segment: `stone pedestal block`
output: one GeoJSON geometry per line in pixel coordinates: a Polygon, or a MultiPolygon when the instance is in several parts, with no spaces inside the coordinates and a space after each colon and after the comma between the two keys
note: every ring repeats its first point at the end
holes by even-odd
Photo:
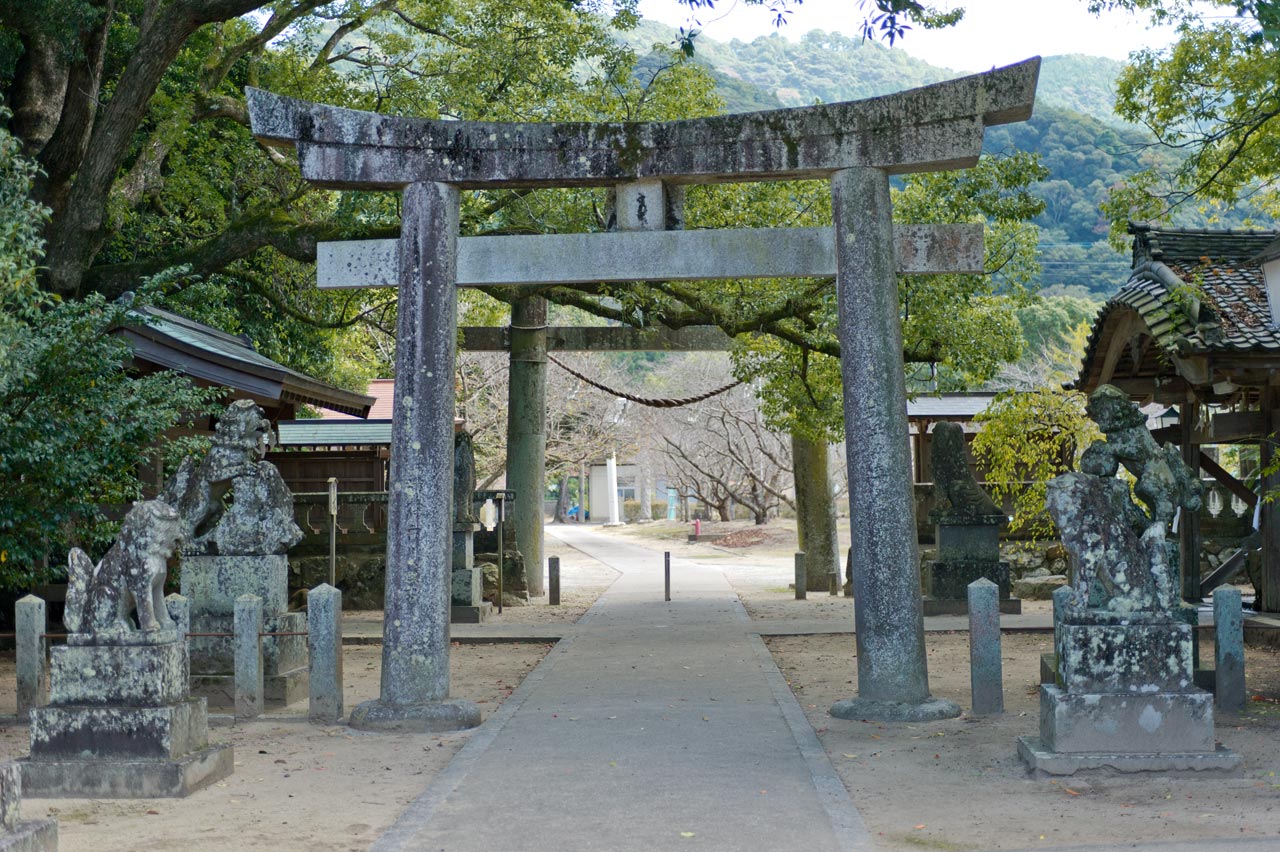
{"type": "Polygon", "coordinates": [[[173,759],[208,747],[207,711],[204,700],[188,699],[176,704],[153,707],[81,706],[46,707],[34,714],[31,721],[31,752],[33,759],[56,759],[72,757],[103,759],[110,758],[154,758],[173,759]]]}
{"type": "Polygon", "coordinates": [[[1051,685],[1041,686],[1040,738],[1046,748],[1061,753],[1209,753],[1215,750],[1212,695],[1199,689],[1187,692],[1165,692],[1142,695],[1109,693],[1073,694],[1051,685]]]}
{"type": "Polygon", "coordinates": [[[927,562],[925,573],[923,611],[925,616],[946,615],[963,615],[968,613],[967,591],[969,584],[985,578],[998,586],[1000,611],[1004,614],[1019,614],[1021,610],[1021,600],[1010,596],[1010,563],[998,561],[966,560],[939,561],[927,562]]]}
{"type": "Polygon", "coordinates": [[[461,570],[470,568],[474,566],[474,539],[476,531],[480,529],[480,525],[471,523],[455,523],[453,528],[452,551],[452,567],[455,572],[461,570]]]}
{"type": "Polygon", "coordinates": [[[112,636],[130,644],[94,644],[91,635],[71,634],[66,645],[52,651],[50,706],[31,711],[31,756],[20,762],[23,791],[34,797],[131,797],[183,796],[232,773],[233,757],[230,745],[209,745],[206,701],[189,697],[186,646],[172,630],[112,636]]]}
{"type": "Polygon", "coordinates": [[[288,608],[288,557],[283,554],[245,556],[223,555],[187,555],[182,558],[180,587],[182,595],[190,600],[193,623],[201,615],[233,615],[235,599],[245,594],[252,594],[262,598],[264,615],[284,614],[288,608]]]}
{"type": "Polygon", "coordinates": [[[483,600],[483,577],[480,569],[475,566],[463,569],[455,569],[452,573],[452,580],[451,603],[456,606],[479,606],[483,600]]]}
{"type": "Polygon", "coordinates": [[[50,705],[155,706],[183,701],[188,696],[188,669],[187,656],[181,643],[176,640],[158,645],[66,645],[52,648],[50,705]]]}
{"type": "Polygon", "coordinates": [[[28,796],[38,798],[172,798],[183,797],[231,775],[234,767],[234,755],[231,745],[217,744],[174,760],[117,759],[107,760],[81,759],[22,760],[23,788],[28,796]]]}
{"type": "Polygon", "coordinates": [[[1139,693],[1184,692],[1195,688],[1192,678],[1192,627],[1182,623],[1153,623],[1149,624],[1060,624],[1056,632],[1059,683],[1069,693],[1139,693]]]}
{"type": "Polygon", "coordinates": [[[999,540],[1000,526],[1008,520],[1003,515],[977,516],[963,523],[947,517],[934,515],[936,542],[939,560],[945,562],[957,561],[996,562],[1000,561],[999,540]]]}

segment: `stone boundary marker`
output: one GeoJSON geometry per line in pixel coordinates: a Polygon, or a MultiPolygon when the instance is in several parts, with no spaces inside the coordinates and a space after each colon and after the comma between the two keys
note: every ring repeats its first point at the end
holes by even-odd
{"type": "Polygon", "coordinates": [[[260,633],[263,627],[263,600],[256,595],[246,594],[236,598],[234,609],[234,675],[235,715],[239,718],[247,718],[260,715],[265,709],[263,663],[260,633]]]}
{"type": "Polygon", "coordinates": [[[336,723],[343,717],[342,616],[342,594],[340,590],[323,583],[308,594],[308,646],[310,670],[309,681],[309,717],[312,722],[336,723]]]}
{"type": "Polygon", "coordinates": [[[44,635],[47,631],[46,602],[40,598],[29,594],[15,602],[15,649],[17,680],[17,715],[20,720],[28,719],[32,708],[43,706],[47,701],[46,663],[47,653],[47,643],[44,635]]]}
{"type": "Polygon", "coordinates": [[[1215,704],[1220,709],[1238,712],[1244,708],[1246,701],[1242,599],[1240,589],[1220,587],[1213,592],[1213,600],[1215,635],[1215,677],[1214,682],[1215,704]]]}
{"type": "Polygon", "coordinates": [[[978,716],[1000,714],[1004,712],[1003,699],[1000,621],[1000,587],[990,580],[982,578],[967,585],[971,674],[971,715],[978,716]]]}

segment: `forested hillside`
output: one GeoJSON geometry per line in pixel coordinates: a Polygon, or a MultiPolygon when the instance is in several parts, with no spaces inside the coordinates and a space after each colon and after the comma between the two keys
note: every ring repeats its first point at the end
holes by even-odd
{"type": "MultiPolygon", "coordinates": [[[[1021,150],[1038,152],[1051,174],[1036,190],[1047,206],[1037,223],[1044,229],[1041,240],[1044,289],[1098,299],[1108,297],[1127,277],[1129,257],[1112,249],[1105,240],[1110,223],[1100,207],[1110,188],[1153,162],[1172,162],[1173,153],[1150,146],[1151,136],[1141,128],[1124,123],[1113,114],[1114,82],[1124,63],[1100,57],[1072,55],[1044,58],[1035,115],[1029,122],[987,130],[987,152],[1021,150]]],[[[863,98],[927,84],[961,75],[877,43],[814,29],[795,43],[779,35],[726,43],[698,37],[696,60],[710,68],[730,113],[863,98]]],[[[1178,212],[1177,223],[1186,226],[1219,227],[1273,227],[1269,221],[1250,217],[1250,210],[1185,209],[1178,212]]],[[[661,24],[646,22],[625,37],[637,49],[673,43],[675,31],[661,24]]]]}

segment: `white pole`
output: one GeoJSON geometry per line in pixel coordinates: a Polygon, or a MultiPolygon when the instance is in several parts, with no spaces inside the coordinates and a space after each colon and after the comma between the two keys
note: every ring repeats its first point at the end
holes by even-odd
{"type": "Polygon", "coordinates": [[[609,518],[608,522],[611,526],[620,524],[620,515],[619,510],[616,453],[611,453],[607,460],[606,466],[609,518]]]}

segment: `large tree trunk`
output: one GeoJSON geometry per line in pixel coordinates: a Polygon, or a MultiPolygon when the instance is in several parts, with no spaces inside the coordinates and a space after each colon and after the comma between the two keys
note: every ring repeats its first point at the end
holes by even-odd
{"type": "Polygon", "coordinates": [[[831,487],[827,445],[815,442],[793,433],[791,437],[797,513],[797,526],[804,544],[808,588],[812,589],[827,588],[828,574],[839,570],[839,557],[837,540],[836,511],[831,487]]]}

